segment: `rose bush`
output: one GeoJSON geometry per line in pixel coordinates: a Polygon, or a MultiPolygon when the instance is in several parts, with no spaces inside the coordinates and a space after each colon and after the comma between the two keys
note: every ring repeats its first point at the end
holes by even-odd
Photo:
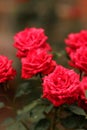
{"type": "Polygon", "coordinates": [[[21,59],[22,67],[22,78],[26,78],[24,79],[31,78],[33,76],[37,75],[35,74],[40,74],[40,73],[44,74],[48,74],[52,72],[54,69],[56,65],[56,62],[53,60],[51,59],[53,58],[52,54],[48,54],[45,50],[39,49],[35,50],[29,51],[28,55],[26,57],[21,59]]]}
{"type": "MultiPolygon", "coordinates": [[[[20,84],[19,85],[14,93],[14,95],[12,91],[11,92],[9,96],[8,89],[9,91],[10,93],[10,87],[8,88],[6,84],[10,85],[8,81],[14,78],[17,72],[13,69],[12,64],[12,60],[8,60],[8,58],[4,56],[0,56],[0,85],[4,84],[4,87],[0,87],[1,97],[3,96],[8,102],[9,106],[5,106],[3,102],[0,101],[0,108],[4,107],[8,110],[13,110],[16,115],[17,118],[13,119],[12,119],[10,123],[7,119],[6,124],[8,121],[8,129],[25,129],[32,129],[33,124],[34,125],[33,130],[40,129],[47,129],[51,130],[62,129],[57,127],[63,125],[65,129],[70,129],[70,128],[74,130],[73,128],[78,129],[82,129],[87,128],[87,73],[87,31],[85,30],[84,30],[79,33],[74,34],[70,34],[68,38],[65,41],[66,45],[66,50],[69,55],[70,60],[69,63],[71,66],[76,68],[80,70],[78,74],[73,70],[65,68],[61,65],[57,64],[55,60],[52,59],[56,57],[54,55],[59,56],[57,52],[51,52],[52,50],[50,46],[47,42],[47,37],[44,33],[44,31],[42,28],[36,29],[38,28],[26,28],[26,29],[20,32],[15,35],[15,41],[14,46],[18,49],[17,56],[20,58],[22,67],[21,70],[22,73],[21,76],[24,79],[29,79],[34,76],[36,77],[29,81],[27,80],[20,84]],[[47,98],[50,102],[46,100],[40,98],[30,104],[27,104],[26,100],[27,102],[26,96],[31,97],[30,96],[34,94],[32,94],[31,89],[31,86],[33,91],[33,85],[35,85],[34,90],[35,88],[34,92],[38,92],[37,94],[39,95],[42,89],[42,98],[47,98]],[[35,76],[39,75],[42,82],[41,88],[40,91],[36,90],[37,88],[37,80],[39,81],[37,77],[35,76]],[[19,102],[21,98],[22,96],[23,102],[19,102]],[[24,106],[19,105],[23,103],[25,102],[24,106]],[[30,128],[31,121],[33,123],[32,124],[30,128]],[[28,96],[28,94],[31,94],[31,95],[28,96]],[[12,97],[12,99],[9,98],[12,97]],[[11,123],[11,128],[10,126],[11,123]],[[68,128],[66,127],[69,126],[68,128]]],[[[27,103],[31,102],[30,98],[27,103]]],[[[62,53],[60,56],[63,56],[62,53]]]]}
{"type": "Polygon", "coordinates": [[[29,51],[33,49],[37,49],[40,48],[44,49],[48,51],[51,51],[51,47],[50,46],[47,42],[48,37],[44,34],[44,30],[41,28],[27,28],[22,31],[18,33],[14,36],[15,44],[14,42],[14,47],[16,47],[18,49],[17,54],[17,55],[19,58],[26,57],[26,56],[28,52],[29,51]]]}
{"type": "Polygon", "coordinates": [[[17,70],[13,69],[12,64],[12,60],[9,60],[6,56],[0,55],[0,83],[3,83],[8,81],[14,79],[14,78],[16,75],[16,71],[17,70]]]}
{"type": "Polygon", "coordinates": [[[44,77],[43,80],[43,98],[46,98],[51,101],[54,105],[55,106],[59,106],[65,103],[71,104],[75,102],[77,99],[78,101],[79,94],[81,90],[80,91],[80,86],[79,75],[77,74],[72,70],[67,69],[59,65],[57,65],[56,69],[50,74],[49,75],[44,77]]]}

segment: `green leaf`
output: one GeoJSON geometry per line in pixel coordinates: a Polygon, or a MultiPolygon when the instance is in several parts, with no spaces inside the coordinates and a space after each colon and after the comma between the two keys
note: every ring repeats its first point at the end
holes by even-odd
{"type": "Polygon", "coordinates": [[[37,99],[38,100],[34,101],[30,104],[26,106],[22,109],[17,111],[18,116],[17,117],[18,120],[20,120],[20,118],[24,120],[28,119],[28,120],[32,122],[36,122],[45,117],[45,114],[43,113],[48,113],[52,110],[53,106],[53,105],[50,104],[47,100],[37,99]]]}
{"type": "Polygon", "coordinates": [[[45,115],[43,113],[45,109],[45,106],[39,105],[38,105],[30,111],[30,115],[29,119],[33,122],[35,122],[45,117],[45,115]]]}
{"type": "Polygon", "coordinates": [[[20,84],[17,89],[16,91],[15,98],[21,97],[22,95],[26,95],[30,93],[30,87],[29,89],[30,85],[29,82],[25,82],[25,83],[20,84]]]}
{"type": "Polygon", "coordinates": [[[34,128],[34,130],[48,130],[49,126],[50,126],[50,122],[46,119],[45,118],[40,120],[36,123],[36,124],[34,128]]]}
{"type": "Polygon", "coordinates": [[[35,107],[37,106],[35,105],[39,105],[41,101],[42,100],[38,99],[32,102],[32,103],[25,106],[22,110],[18,110],[17,113],[19,115],[24,114],[22,113],[26,113],[30,111],[35,107]]]}
{"type": "Polygon", "coordinates": [[[68,116],[67,118],[61,119],[61,124],[66,128],[72,129],[77,128],[82,128],[84,124],[84,117],[75,115],[71,115],[73,116],[68,116]]]}
{"type": "Polygon", "coordinates": [[[87,116],[86,112],[81,108],[77,106],[71,105],[70,107],[69,105],[69,110],[75,114],[78,115],[87,116]]]}
{"type": "Polygon", "coordinates": [[[25,126],[20,122],[16,122],[13,124],[8,126],[6,130],[27,130],[25,126]]]}
{"type": "Polygon", "coordinates": [[[18,112],[18,115],[20,115],[25,118],[25,114],[26,114],[30,121],[35,122],[36,122],[41,119],[45,117],[43,113],[44,112],[46,107],[44,103],[43,105],[43,101],[39,99],[26,106],[21,110],[18,110],[17,114],[18,112]]]}
{"type": "Polygon", "coordinates": [[[52,110],[53,106],[53,104],[49,104],[45,109],[45,112],[48,113],[52,110]]]}
{"type": "Polygon", "coordinates": [[[5,107],[5,104],[2,102],[0,102],[0,109],[5,107]]]}
{"type": "Polygon", "coordinates": [[[51,53],[55,56],[53,57],[59,58],[57,57],[61,57],[67,53],[63,50],[59,52],[59,53],[54,51],[51,53]]]}
{"type": "Polygon", "coordinates": [[[44,117],[43,112],[45,108],[45,107],[40,106],[42,105],[42,100],[38,99],[34,101],[30,104],[26,106],[21,110],[18,110],[17,113],[18,114],[17,118],[18,120],[22,119],[23,120],[27,120],[27,119],[32,122],[35,122],[44,117]]]}
{"type": "Polygon", "coordinates": [[[52,53],[53,55],[53,59],[56,60],[63,55],[60,53],[54,52],[52,53]]]}
{"type": "Polygon", "coordinates": [[[44,116],[43,112],[45,109],[45,107],[37,106],[36,107],[26,113],[23,113],[17,116],[17,120],[21,120],[20,119],[24,120],[28,120],[33,123],[34,122],[36,122],[45,117],[45,114],[44,116]]]}

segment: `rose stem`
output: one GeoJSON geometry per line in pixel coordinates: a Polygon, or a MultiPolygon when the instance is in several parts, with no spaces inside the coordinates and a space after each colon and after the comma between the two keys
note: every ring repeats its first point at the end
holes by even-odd
{"type": "Polygon", "coordinates": [[[39,75],[41,82],[43,82],[42,79],[43,77],[41,73],[39,73],[39,75]]]}
{"type": "Polygon", "coordinates": [[[80,70],[80,80],[81,82],[83,75],[84,77],[84,72],[80,70]]]}
{"type": "Polygon", "coordinates": [[[53,115],[53,117],[51,123],[51,130],[55,130],[56,125],[55,121],[56,123],[56,119],[57,111],[58,107],[54,107],[53,110],[54,110],[53,115]]]}

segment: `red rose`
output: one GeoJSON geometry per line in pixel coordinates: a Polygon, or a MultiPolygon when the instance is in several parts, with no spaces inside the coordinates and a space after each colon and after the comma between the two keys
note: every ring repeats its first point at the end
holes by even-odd
{"type": "Polygon", "coordinates": [[[71,59],[69,63],[70,65],[74,67],[80,69],[78,70],[84,71],[87,75],[87,48],[86,47],[82,47],[78,49],[77,50],[73,55],[73,52],[70,56],[70,60],[71,59]]]}
{"type": "Polygon", "coordinates": [[[48,51],[52,50],[51,49],[50,45],[46,42],[48,38],[44,33],[44,30],[42,28],[36,29],[38,28],[26,28],[26,29],[16,34],[14,38],[15,41],[14,46],[18,49],[17,56],[20,58],[25,57],[27,55],[28,51],[32,50],[33,49],[43,48],[44,49],[48,51]]]}
{"type": "Polygon", "coordinates": [[[29,52],[28,54],[27,57],[21,59],[22,63],[22,78],[26,78],[24,79],[30,78],[35,75],[39,73],[46,74],[47,74],[51,73],[54,69],[56,65],[56,62],[52,60],[52,55],[47,53],[47,52],[41,49],[39,49],[30,51],[29,52]]]}
{"type": "Polygon", "coordinates": [[[82,89],[80,96],[79,95],[78,106],[79,106],[85,110],[87,111],[87,77],[86,76],[84,77],[83,78],[81,82],[81,91],[82,89]]]}
{"type": "Polygon", "coordinates": [[[43,98],[47,98],[49,100],[55,105],[53,106],[59,106],[65,103],[71,104],[78,99],[79,92],[80,88],[79,86],[80,82],[79,79],[79,75],[77,74],[72,70],[70,70],[58,65],[54,71],[50,74],[49,75],[44,77],[43,80],[43,98]]]}
{"type": "Polygon", "coordinates": [[[4,56],[0,56],[0,83],[7,82],[5,81],[12,80],[16,74],[16,72],[12,67],[12,60],[8,60],[8,58],[4,56]]]}
{"type": "Polygon", "coordinates": [[[83,30],[78,33],[72,33],[67,36],[69,37],[65,39],[65,44],[67,45],[66,50],[68,54],[70,54],[74,52],[79,48],[85,46],[87,46],[87,30],[83,30]]]}

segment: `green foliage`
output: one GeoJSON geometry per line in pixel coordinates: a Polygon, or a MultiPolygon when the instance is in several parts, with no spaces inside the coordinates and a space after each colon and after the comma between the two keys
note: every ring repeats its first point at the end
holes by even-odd
{"type": "Polygon", "coordinates": [[[7,118],[2,124],[2,126],[6,126],[6,130],[28,130],[28,128],[25,122],[21,120],[21,117],[19,121],[18,118],[12,119],[14,118],[9,117],[11,118],[7,118]]]}
{"type": "Polygon", "coordinates": [[[10,124],[6,130],[27,130],[27,128],[20,122],[16,122],[11,125],[10,124]]]}
{"type": "Polygon", "coordinates": [[[22,115],[22,118],[24,118],[25,114],[29,121],[30,120],[32,122],[36,122],[40,120],[41,119],[45,118],[45,117],[44,113],[48,113],[52,110],[53,106],[53,105],[50,104],[47,100],[37,99],[37,100],[26,106],[21,110],[17,110],[19,111],[17,112],[18,116],[22,115]]]}
{"type": "Polygon", "coordinates": [[[83,128],[84,124],[85,126],[85,122],[87,122],[87,120],[82,116],[74,115],[74,114],[70,116],[61,120],[62,125],[66,128],[83,128]]]}
{"type": "Polygon", "coordinates": [[[87,115],[85,111],[81,108],[77,106],[73,105],[70,105],[69,108],[70,111],[77,115],[81,115],[87,117],[87,115]]]}
{"type": "Polygon", "coordinates": [[[53,56],[53,59],[56,60],[64,55],[65,55],[65,51],[63,49],[62,51],[58,53],[54,51],[52,52],[53,56]]]}
{"type": "Polygon", "coordinates": [[[39,120],[36,124],[34,128],[34,130],[48,130],[48,129],[50,125],[50,124],[49,120],[48,120],[44,118],[44,119],[39,120]]]}
{"type": "Polygon", "coordinates": [[[30,91],[29,86],[30,86],[29,82],[25,82],[25,83],[20,84],[17,89],[16,91],[15,98],[17,98],[30,93],[30,91]]]}
{"type": "Polygon", "coordinates": [[[53,108],[53,104],[52,106],[47,100],[40,99],[36,99],[38,100],[34,101],[30,104],[24,107],[23,109],[19,110],[18,109],[17,115],[14,119],[12,118],[8,118],[4,121],[2,125],[6,126],[7,129],[5,130],[30,130],[28,129],[33,130],[48,130],[49,126],[50,126],[50,122],[49,119],[47,119],[44,113],[48,114],[52,109],[53,108]],[[31,123],[30,124],[30,125],[27,124],[31,123]],[[30,126],[34,125],[33,126],[33,127],[30,126]]]}
{"type": "MultiPolygon", "coordinates": [[[[53,118],[54,120],[54,115],[53,106],[48,100],[40,98],[41,99],[37,99],[30,103],[24,106],[20,109],[18,107],[17,111],[17,115],[14,119],[12,118],[8,118],[1,124],[4,125],[5,125],[7,129],[5,130],[50,130],[51,125],[53,118]]],[[[85,130],[85,127],[87,123],[87,115],[85,111],[79,107],[75,105],[65,105],[63,106],[58,108],[56,115],[56,122],[55,126],[59,121],[61,123],[64,128],[68,129],[81,130],[85,130]],[[62,108],[64,109],[62,112],[62,114],[65,110],[67,114],[63,115],[63,117],[60,116],[62,108]]],[[[24,95],[30,94],[30,92],[31,84],[28,82],[24,82],[26,83],[21,84],[18,88],[16,92],[15,98],[18,98],[24,95]]],[[[0,102],[0,108],[6,107],[4,106],[6,105],[2,102],[0,102]]]]}

